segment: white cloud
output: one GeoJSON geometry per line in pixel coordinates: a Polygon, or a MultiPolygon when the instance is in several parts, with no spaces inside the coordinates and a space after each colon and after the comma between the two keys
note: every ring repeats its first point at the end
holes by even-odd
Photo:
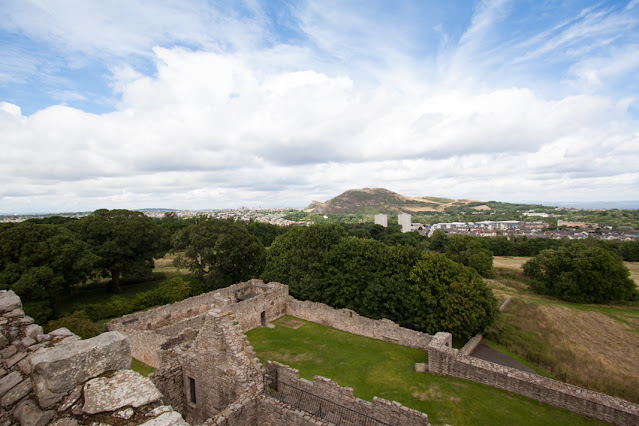
{"type": "Polygon", "coordinates": [[[611,199],[639,198],[636,167],[639,160],[638,124],[629,118],[624,107],[602,96],[575,96],[553,101],[541,99],[532,90],[516,88],[468,92],[418,86],[409,94],[380,87],[373,89],[357,88],[349,77],[331,77],[315,71],[267,72],[241,55],[195,52],[178,48],[156,48],[158,69],[155,78],[124,71],[114,73],[114,84],[123,94],[118,111],[97,116],[64,106],[51,107],[30,116],[24,116],[17,105],[0,103],[0,140],[4,141],[0,178],[6,183],[1,200],[2,211],[46,204],[57,210],[72,210],[83,202],[91,208],[118,206],[213,207],[244,205],[305,205],[312,198],[326,199],[350,187],[385,186],[412,195],[447,195],[501,200],[519,193],[527,199],[574,200],[607,197],[611,199]]]}

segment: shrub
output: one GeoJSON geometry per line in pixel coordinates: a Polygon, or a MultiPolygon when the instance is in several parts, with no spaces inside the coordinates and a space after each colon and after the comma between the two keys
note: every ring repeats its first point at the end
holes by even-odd
{"type": "Polygon", "coordinates": [[[83,339],[87,339],[98,335],[102,332],[102,328],[97,324],[92,321],[84,310],[80,310],[73,313],[73,314],[50,321],[46,324],[45,329],[47,333],[62,327],[65,327],[83,339]]]}
{"type": "Polygon", "coordinates": [[[630,272],[619,256],[599,247],[588,247],[582,244],[574,244],[553,250],[545,250],[523,265],[524,274],[532,278],[531,287],[537,293],[551,296],[571,302],[582,303],[601,303],[615,301],[637,300],[639,295],[635,284],[630,277],[630,272]]]}

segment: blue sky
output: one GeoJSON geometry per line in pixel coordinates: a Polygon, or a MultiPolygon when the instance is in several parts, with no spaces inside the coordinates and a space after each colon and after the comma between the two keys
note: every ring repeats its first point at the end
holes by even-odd
{"type": "Polygon", "coordinates": [[[0,10],[0,142],[2,146],[0,212],[69,211],[103,208],[220,208],[240,206],[304,206],[314,199],[325,200],[350,188],[383,187],[411,196],[425,195],[507,201],[639,201],[639,1],[301,1],[61,1],[51,2],[2,0],[0,10]]]}

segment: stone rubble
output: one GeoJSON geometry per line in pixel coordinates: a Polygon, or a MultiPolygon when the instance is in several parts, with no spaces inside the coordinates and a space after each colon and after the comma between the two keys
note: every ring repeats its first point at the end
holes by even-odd
{"type": "Polygon", "coordinates": [[[131,359],[129,342],[125,335],[118,332],[104,333],[92,339],[82,340],[66,328],[62,328],[45,335],[42,328],[23,312],[20,298],[12,291],[0,290],[0,426],[67,426],[113,424],[130,426],[144,424],[163,426],[173,425],[180,426],[188,425],[178,413],[162,402],[162,396],[150,380],[130,370],[131,359]],[[96,383],[110,383],[111,389],[108,397],[98,392],[100,388],[96,383]],[[95,399],[97,394],[101,400],[98,404],[95,399]],[[83,407],[94,407],[84,411],[83,407]]]}

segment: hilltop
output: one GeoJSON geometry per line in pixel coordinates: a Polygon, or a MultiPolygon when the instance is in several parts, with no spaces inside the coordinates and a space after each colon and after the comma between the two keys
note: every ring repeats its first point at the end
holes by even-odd
{"type": "Polygon", "coordinates": [[[446,198],[425,196],[421,197],[408,197],[383,188],[366,188],[362,189],[351,189],[325,202],[314,201],[304,210],[309,213],[347,213],[370,214],[385,213],[389,214],[403,212],[409,213],[426,212],[444,212],[447,208],[454,207],[468,206],[475,210],[490,210],[490,206],[474,200],[462,199],[457,200],[446,198]]]}

